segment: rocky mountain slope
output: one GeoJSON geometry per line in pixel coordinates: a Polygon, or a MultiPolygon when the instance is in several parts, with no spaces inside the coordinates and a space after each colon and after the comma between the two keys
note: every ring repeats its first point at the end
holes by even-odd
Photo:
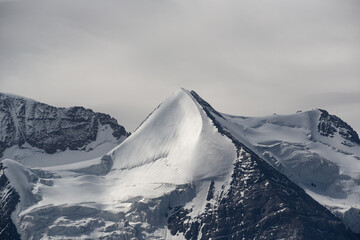
{"type": "Polygon", "coordinates": [[[16,210],[16,206],[19,202],[20,198],[18,194],[15,189],[11,186],[9,181],[4,172],[4,166],[0,161],[0,200],[1,198],[0,207],[0,239],[20,239],[20,236],[17,231],[16,227],[11,218],[11,214],[16,210]]]}
{"type": "Polygon", "coordinates": [[[34,160],[33,152],[23,153],[29,149],[6,150],[2,162],[0,191],[2,197],[1,208],[7,220],[0,234],[18,239],[14,227],[23,239],[360,239],[358,225],[360,166],[360,150],[358,134],[340,119],[322,110],[316,110],[284,116],[277,115],[260,118],[238,117],[220,113],[214,109],[196,93],[181,89],[159,105],[133,134],[108,153],[87,159],[74,157],[83,147],[63,153],[42,152],[42,157],[52,159],[52,164],[45,165],[34,160]]]}
{"type": "Polygon", "coordinates": [[[119,125],[115,119],[106,114],[93,112],[92,110],[81,107],[61,108],[55,107],[29,99],[14,95],[0,93],[0,156],[2,156],[5,150],[14,146],[21,146],[27,143],[31,146],[41,149],[50,154],[59,151],[65,151],[66,149],[75,150],[90,150],[86,148],[91,142],[96,141],[101,126],[107,125],[111,128],[113,137],[119,139],[128,135],[123,126],[119,125]]]}
{"type": "MultiPolygon", "coordinates": [[[[129,135],[123,126],[119,125],[115,119],[106,114],[93,112],[92,110],[81,107],[61,108],[54,107],[34,100],[15,95],[0,93],[0,159],[12,158],[22,163],[27,166],[43,166],[60,165],[65,163],[81,161],[91,158],[100,157],[124,140],[129,135]]],[[[20,196],[11,184],[5,173],[6,167],[0,161],[0,220],[0,239],[19,239],[20,237],[10,215],[14,212],[20,200],[20,196]]],[[[26,178],[25,185],[28,180],[26,178]]]]}

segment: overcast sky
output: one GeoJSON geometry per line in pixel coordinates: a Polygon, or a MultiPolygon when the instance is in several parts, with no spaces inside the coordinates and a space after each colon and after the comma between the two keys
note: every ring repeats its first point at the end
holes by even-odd
{"type": "Polygon", "coordinates": [[[8,1],[0,0],[0,91],[18,94],[57,106],[71,106],[78,105],[111,114],[131,132],[160,103],[180,87],[196,91],[219,111],[236,115],[256,116],[293,113],[301,109],[323,108],[340,117],[360,132],[360,0],[149,0],[72,0],[8,1]]]}

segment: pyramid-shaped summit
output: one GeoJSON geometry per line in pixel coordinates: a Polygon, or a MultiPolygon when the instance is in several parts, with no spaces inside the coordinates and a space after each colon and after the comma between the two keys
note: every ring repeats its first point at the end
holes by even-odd
{"type": "Polygon", "coordinates": [[[195,92],[179,89],[155,109],[144,121],[134,133],[112,150],[100,157],[68,164],[45,167],[23,166],[18,160],[2,159],[2,178],[9,181],[2,181],[1,190],[4,199],[5,188],[14,192],[13,203],[18,206],[11,210],[16,218],[16,226],[23,239],[198,239],[359,239],[355,232],[359,231],[357,214],[349,214],[359,209],[359,194],[354,183],[357,177],[354,170],[360,168],[357,162],[360,155],[360,146],[339,133],[331,137],[323,135],[318,128],[322,120],[322,111],[316,110],[289,115],[280,115],[258,118],[240,117],[219,113],[195,92]],[[341,182],[343,186],[342,206],[337,200],[339,196],[334,196],[334,190],[341,182]],[[339,157],[345,157],[348,164],[340,164],[339,157]],[[21,202],[16,204],[17,193],[21,202]]]}

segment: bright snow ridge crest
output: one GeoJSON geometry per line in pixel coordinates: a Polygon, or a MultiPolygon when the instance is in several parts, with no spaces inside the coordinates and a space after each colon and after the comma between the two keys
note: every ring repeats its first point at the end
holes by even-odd
{"type": "MultiPolygon", "coordinates": [[[[15,189],[21,200],[11,217],[23,239],[208,239],[212,238],[241,239],[277,239],[284,238],[305,239],[309,238],[328,239],[352,239],[356,238],[334,214],[341,218],[345,224],[355,231],[359,230],[359,194],[358,181],[360,146],[352,140],[354,135],[348,126],[334,118],[321,116],[322,112],[318,110],[283,116],[278,115],[259,118],[238,117],[219,113],[196,93],[180,89],[159,105],[130,137],[102,157],[83,159],[72,157],[73,152],[48,154],[42,153],[44,157],[59,159],[60,165],[37,166],[23,165],[31,157],[17,149],[17,161],[6,159],[2,161],[4,168],[3,172],[8,180],[1,189],[15,189]],[[332,131],[330,137],[318,130],[332,131]],[[62,158],[75,159],[68,165],[62,158]]],[[[111,135],[105,134],[101,139],[102,147],[111,135]]]]}

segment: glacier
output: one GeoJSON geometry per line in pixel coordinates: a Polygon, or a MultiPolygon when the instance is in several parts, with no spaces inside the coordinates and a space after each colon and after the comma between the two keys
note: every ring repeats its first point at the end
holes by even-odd
{"type": "Polygon", "coordinates": [[[217,112],[195,92],[180,89],[159,105],[138,128],[133,134],[115,138],[110,124],[98,125],[96,138],[86,142],[86,146],[78,149],[65,149],[50,153],[28,143],[13,145],[4,150],[1,160],[3,166],[2,175],[8,179],[3,189],[14,189],[21,199],[10,216],[22,239],[250,239],[306,239],[310,238],[335,239],[356,239],[360,230],[359,224],[360,194],[360,147],[356,132],[343,122],[322,110],[315,110],[288,115],[275,115],[264,117],[241,117],[217,112]]]}

